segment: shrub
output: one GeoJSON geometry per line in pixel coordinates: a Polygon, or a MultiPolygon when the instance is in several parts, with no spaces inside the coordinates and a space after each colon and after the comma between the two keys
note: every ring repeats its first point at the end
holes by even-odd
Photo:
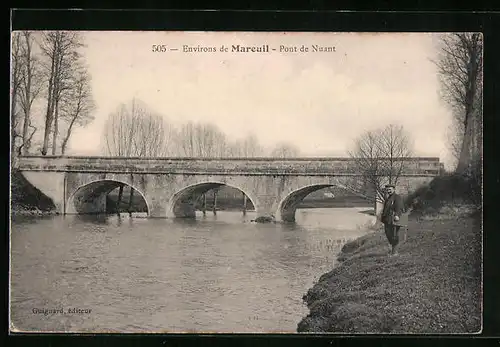
{"type": "Polygon", "coordinates": [[[480,210],[482,201],[481,192],[481,173],[476,163],[476,167],[470,170],[461,174],[455,173],[444,174],[433,179],[429,184],[420,187],[405,197],[405,206],[411,209],[415,212],[427,213],[437,213],[445,205],[450,205],[454,206],[467,205],[471,204],[480,210]]]}

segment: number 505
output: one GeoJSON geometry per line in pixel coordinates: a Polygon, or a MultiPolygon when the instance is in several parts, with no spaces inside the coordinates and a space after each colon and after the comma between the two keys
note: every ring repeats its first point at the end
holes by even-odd
{"type": "Polygon", "coordinates": [[[152,52],[166,52],[166,45],[152,45],[152,52]]]}

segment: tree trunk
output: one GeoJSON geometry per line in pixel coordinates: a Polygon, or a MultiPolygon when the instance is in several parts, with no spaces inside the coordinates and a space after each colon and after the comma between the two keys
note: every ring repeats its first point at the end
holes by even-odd
{"type": "Polygon", "coordinates": [[[49,139],[51,132],[52,121],[53,109],[53,88],[55,64],[55,59],[56,58],[52,57],[50,77],[49,76],[48,87],[47,108],[46,113],[45,120],[44,141],[43,139],[42,155],[46,155],[48,150],[49,143],[49,139]]]}
{"type": "Polygon", "coordinates": [[[17,167],[18,161],[18,155],[17,151],[15,147],[15,141],[16,135],[15,130],[11,130],[11,169],[13,169],[17,167]]]}
{"type": "Polygon", "coordinates": [[[56,155],[57,146],[58,128],[58,101],[56,98],[55,105],[54,124],[53,138],[52,147],[52,155],[56,155]]]}
{"type": "Polygon", "coordinates": [[[207,192],[203,193],[202,198],[202,209],[203,215],[206,215],[206,211],[207,201],[206,193],[207,192]]]}
{"type": "Polygon", "coordinates": [[[25,155],[28,154],[29,148],[28,140],[28,136],[30,120],[30,112],[32,100],[31,87],[32,78],[33,72],[32,60],[31,55],[31,43],[28,34],[25,34],[26,44],[26,55],[25,59],[26,67],[26,81],[24,94],[25,98],[23,102],[24,115],[23,132],[22,136],[23,146],[23,152],[25,155]]]}
{"type": "Polygon", "coordinates": [[[23,138],[22,136],[23,144],[23,154],[26,155],[28,154],[30,145],[29,142],[28,136],[30,117],[30,110],[25,110],[24,120],[23,129],[23,138]]]}
{"type": "Polygon", "coordinates": [[[244,192],[243,194],[242,192],[243,196],[243,215],[246,215],[247,205],[247,197],[244,192]]]}
{"type": "Polygon", "coordinates": [[[51,129],[52,121],[51,116],[47,115],[45,126],[44,138],[42,150],[42,155],[46,155],[48,150],[49,142],[49,138],[51,133],[51,129]]]}
{"type": "Polygon", "coordinates": [[[131,208],[132,206],[133,197],[134,193],[134,190],[131,186],[130,189],[130,193],[129,197],[128,212],[130,217],[132,214],[131,208]]]}
{"type": "Polygon", "coordinates": [[[11,98],[10,111],[10,127],[11,142],[10,146],[11,154],[11,168],[15,168],[17,165],[17,159],[18,155],[15,142],[18,134],[17,135],[16,122],[17,122],[16,115],[16,102],[18,98],[18,89],[20,82],[20,78],[19,73],[21,61],[20,63],[20,45],[19,36],[13,33],[12,40],[12,74],[11,89],[10,94],[11,98]]]}
{"type": "Polygon", "coordinates": [[[117,205],[116,210],[117,208],[117,213],[119,216],[120,212],[120,207],[123,194],[123,190],[124,186],[122,183],[119,188],[119,191],[117,205]]]}
{"type": "Polygon", "coordinates": [[[217,203],[217,189],[214,189],[213,192],[214,193],[213,198],[213,205],[212,210],[213,208],[213,214],[216,215],[217,203]]]}
{"type": "Polygon", "coordinates": [[[64,155],[67,147],[67,144],[70,138],[72,132],[72,128],[77,117],[76,115],[75,117],[73,117],[68,127],[68,129],[65,137],[62,143],[61,150],[61,154],[64,155]]]}
{"type": "MultiPolygon", "coordinates": [[[[477,89],[478,65],[478,55],[477,46],[474,45],[470,50],[470,57],[467,66],[467,86],[465,100],[464,135],[459,160],[456,171],[459,173],[463,173],[467,171],[471,165],[472,159],[474,140],[474,136],[476,131],[475,127],[474,110],[474,101],[477,97],[477,89]]],[[[476,34],[473,35],[473,39],[477,40],[476,34]]]]}
{"type": "Polygon", "coordinates": [[[27,152],[28,154],[29,150],[31,147],[32,140],[34,135],[37,130],[37,128],[30,125],[31,128],[33,129],[27,140],[22,144],[27,147],[27,152]]]}
{"type": "Polygon", "coordinates": [[[465,132],[462,144],[459,160],[457,167],[456,172],[460,174],[465,172],[468,168],[470,163],[470,157],[471,135],[471,122],[467,122],[467,128],[465,132]]]}
{"type": "MultiPolygon", "coordinates": [[[[28,154],[30,145],[29,144],[29,135],[30,115],[30,111],[29,106],[25,107],[24,114],[22,140],[23,144],[23,154],[26,155],[28,154]]],[[[27,93],[27,99],[29,96],[29,91],[27,86],[26,95],[27,93]]]]}
{"type": "Polygon", "coordinates": [[[67,147],[67,143],[70,137],[71,133],[71,129],[68,129],[67,135],[63,140],[61,147],[61,154],[64,155],[67,147]]]}
{"type": "Polygon", "coordinates": [[[15,128],[16,116],[15,112],[16,104],[15,100],[16,98],[15,92],[14,91],[12,95],[11,106],[11,167],[14,168],[17,166],[17,160],[18,154],[16,148],[15,143],[17,136],[17,132],[15,128]]]}

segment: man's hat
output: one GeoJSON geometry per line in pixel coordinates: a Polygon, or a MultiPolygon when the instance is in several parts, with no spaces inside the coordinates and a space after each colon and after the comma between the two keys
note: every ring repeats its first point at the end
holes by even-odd
{"type": "Polygon", "coordinates": [[[391,184],[389,184],[385,186],[385,188],[389,188],[390,187],[395,188],[395,186],[391,184]]]}

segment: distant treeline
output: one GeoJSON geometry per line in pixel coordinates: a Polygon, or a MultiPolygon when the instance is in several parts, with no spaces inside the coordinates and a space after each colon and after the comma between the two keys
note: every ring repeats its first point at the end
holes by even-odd
{"type": "Polygon", "coordinates": [[[134,98],[128,103],[119,105],[116,110],[109,115],[104,128],[102,140],[102,153],[108,156],[157,157],[175,156],[194,157],[241,157],[239,158],[270,156],[275,157],[292,157],[300,155],[300,150],[292,144],[280,142],[271,149],[267,149],[262,146],[254,134],[250,134],[241,139],[232,139],[214,124],[201,122],[187,122],[178,126],[168,121],[168,115],[158,114],[151,110],[149,106],[140,100],[134,98]]]}

